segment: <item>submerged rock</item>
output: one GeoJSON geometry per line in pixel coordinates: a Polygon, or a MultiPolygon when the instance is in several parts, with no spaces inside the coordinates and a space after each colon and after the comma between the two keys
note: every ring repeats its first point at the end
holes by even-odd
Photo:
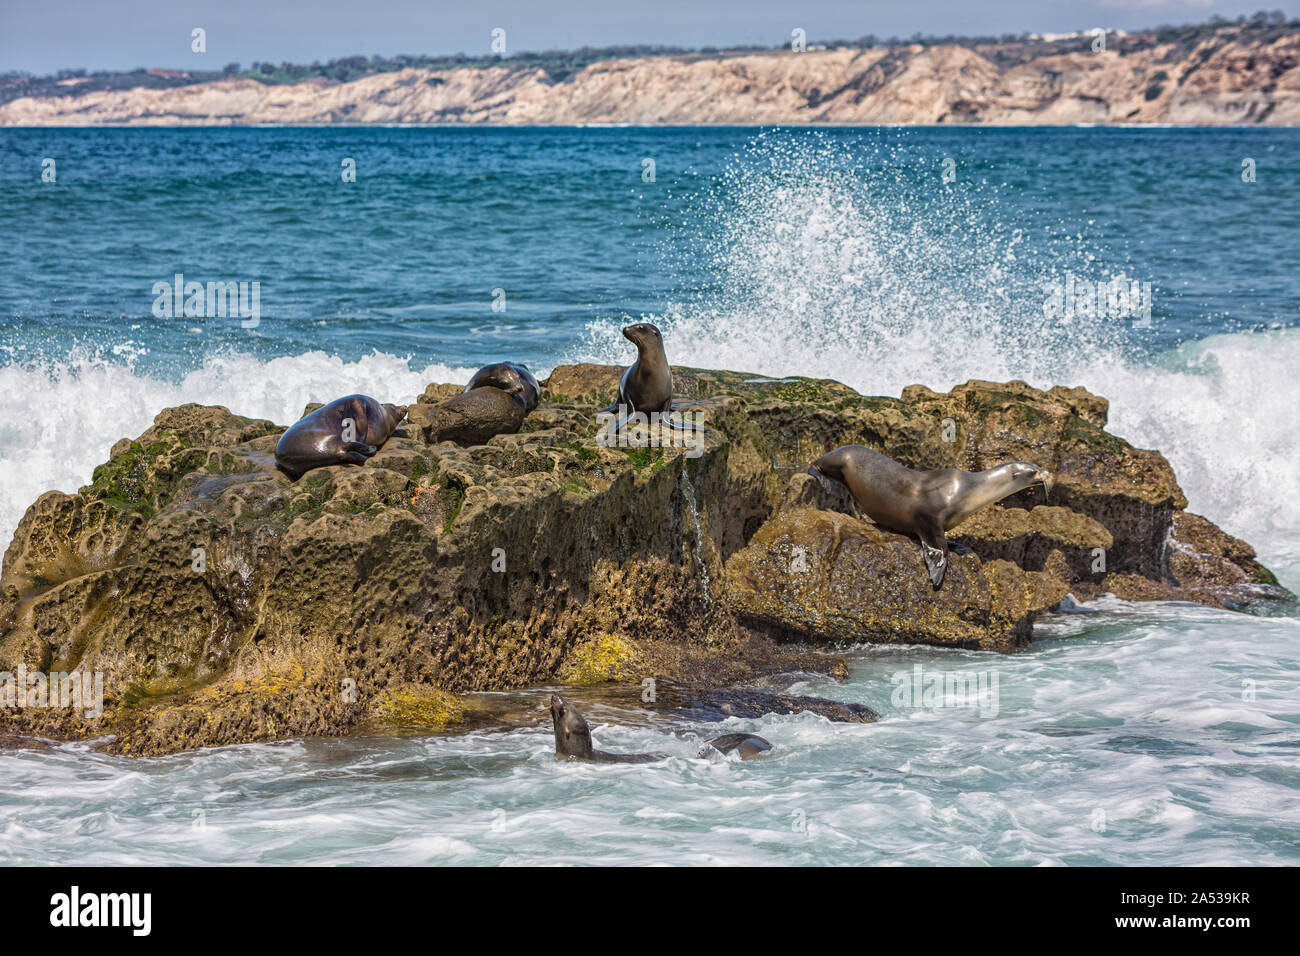
{"type": "Polygon", "coordinates": [[[430,385],[402,429],[363,465],[326,466],[293,481],[274,467],[273,449],[284,427],[198,404],[163,410],[140,438],[122,441],[76,494],[47,493],[28,508],[5,555],[0,583],[0,670],[103,674],[104,708],[98,719],[72,707],[0,707],[0,732],[76,737],[111,734],[110,749],[143,754],[298,735],[435,730],[472,717],[457,702],[465,692],[602,680],[638,690],[646,679],[704,688],[759,683],[768,672],[843,671],[843,661],[806,646],[839,641],[902,641],[1012,650],[1028,641],[1033,618],[1071,591],[1082,597],[1109,588],[1229,607],[1243,588],[1272,587],[1248,546],[1182,510],[1185,503],[1167,461],[1104,432],[1106,402],[1082,390],[973,382],[944,395],[913,386],[900,399],[865,397],[833,381],[675,368],[675,392],[686,409],[704,414],[709,433],[700,448],[602,447],[595,413],[615,396],[620,368],[586,365],[558,367],[543,386],[543,402],[509,434],[447,436],[437,415],[461,394],[454,385],[430,385]],[[1035,459],[1058,475],[1050,502],[1025,492],[973,518],[952,534],[973,553],[957,555],[942,591],[930,588],[916,543],[852,517],[852,501],[803,474],[812,459],[846,442],[866,444],[914,468],[983,468],[1009,458],[1035,459]],[[798,547],[809,570],[791,564],[798,547]]]}

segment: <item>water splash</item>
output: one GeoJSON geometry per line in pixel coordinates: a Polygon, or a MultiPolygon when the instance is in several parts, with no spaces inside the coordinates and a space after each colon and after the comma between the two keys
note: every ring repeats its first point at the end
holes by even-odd
{"type": "MultiPolygon", "coordinates": [[[[665,247],[669,270],[682,272],[683,288],[698,289],[701,262],[713,280],[651,318],[664,329],[673,362],[781,375],[800,374],[835,378],[871,394],[891,394],[916,381],[947,387],[978,374],[989,378],[1052,377],[1098,351],[1122,349],[1131,334],[1122,322],[1089,324],[1045,315],[1045,288],[1069,271],[1105,278],[1124,270],[1075,235],[1051,236],[1035,222],[1007,223],[1000,214],[999,188],[971,180],[944,185],[919,148],[905,142],[850,143],[824,135],[771,133],[757,137],[726,169],[692,218],[700,230],[684,248],[665,247]]],[[[592,323],[581,355],[607,362],[624,352],[610,323],[592,323]]]]}
{"type": "MultiPolygon", "coordinates": [[[[835,378],[867,394],[895,395],[916,381],[942,391],[970,379],[1023,379],[1039,387],[1079,384],[1111,399],[1111,430],[1142,447],[1159,449],[1170,459],[1193,509],[1256,544],[1265,560],[1278,563],[1291,584],[1300,584],[1300,547],[1291,544],[1300,530],[1300,447],[1292,417],[1300,402],[1300,332],[1219,335],[1151,356],[1155,336],[1135,333],[1132,319],[1057,317],[1044,308],[1048,289],[1068,274],[1105,281],[1117,275],[1146,276],[1148,270],[1039,215],[1007,221],[1000,186],[972,179],[944,185],[935,174],[933,159],[906,142],[849,143],[822,135],[759,135],[739,154],[702,201],[686,246],[664,247],[665,267],[689,291],[650,320],[661,326],[674,364],[835,378]],[[690,274],[706,261],[711,280],[690,274]]],[[[626,365],[626,350],[615,323],[592,323],[574,359],[626,365]]]]}

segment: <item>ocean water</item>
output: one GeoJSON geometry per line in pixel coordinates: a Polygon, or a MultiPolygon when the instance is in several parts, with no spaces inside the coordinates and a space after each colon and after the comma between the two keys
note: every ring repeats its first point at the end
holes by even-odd
{"type": "MultiPolygon", "coordinates": [[[[406,402],[431,381],[462,381],[488,360],[524,360],[541,376],[563,361],[629,362],[619,328],[631,318],[657,322],[675,364],[834,377],[868,394],[894,394],[913,381],[944,389],[973,377],[1085,386],[1111,399],[1111,430],[1171,459],[1193,509],[1253,543],[1284,584],[1300,589],[1300,476],[1295,409],[1300,406],[1300,129],[316,129],[216,130],[0,130],[0,224],[9,246],[0,263],[0,541],[40,492],[81,486],[118,438],[139,434],[160,408],[192,400],[289,423],[306,403],[355,390],[406,402]],[[155,283],[185,280],[259,283],[259,323],[246,329],[238,316],[157,316],[155,283]],[[1115,314],[1051,308],[1052,289],[1093,287],[1122,275],[1151,305],[1115,314]]],[[[837,725],[807,715],[705,725],[603,711],[592,721],[598,747],[673,753],[658,765],[619,767],[556,765],[540,708],[536,728],[396,740],[286,741],[141,761],[105,756],[84,743],[0,752],[0,860],[7,862],[656,863],[1300,863],[1300,619],[1107,600],[1043,621],[1029,650],[1016,656],[920,649],[851,648],[848,683],[797,683],[796,690],[867,703],[885,716],[877,725],[837,725]],[[757,730],[777,746],[765,761],[692,760],[694,741],[732,728],[757,730]],[[934,703],[900,693],[926,674],[976,678],[986,695],[934,703]]]]}

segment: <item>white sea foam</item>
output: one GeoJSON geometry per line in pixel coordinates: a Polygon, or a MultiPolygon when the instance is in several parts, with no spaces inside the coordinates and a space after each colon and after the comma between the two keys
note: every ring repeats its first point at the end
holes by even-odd
{"type": "Polygon", "coordinates": [[[241,353],[212,356],[177,382],[136,371],[136,366],[111,357],[81,356],[60,364],[0,366],[0,541],[7,543],[28,505],[48,490],[73,491],[89,481],[94,467],[106,460],[113,444],[122,437],[135,437],[149,427],[159,410],[188,402],[222,405],[241,415],[287,424],[297,420],[307,402],[328,400],[350,392],[367,393],[388,402],[409,403],[431,382],[465,382],[474,370],[437,364],[415,370],[406,359],[376,352],[351,363],[320,351],[265,361],[241,353]]]}
{"type": "MultiPolygon", "coordinates": [[[[894,147],[870,157],[866,173],[845,147],[806,139],[759,141],[722,177],[704,241],[722,288],[647,317],[661,326],[674,364],[835,378],[867,394],[894,395],[913,382],[944,390],[970,379],[1022,379],[1036,386],[1081,385],[1111,400],[1110,430],[1141,447],[1159,449],[1170,459],[1193,509],[1248,539],[1300,585],[1300,549],[1291,544],[1300,530],[1300,445],[1293,415],[1300,402],[1300,331],[1217,335],[1151,359],[1141,357],[1147,333],[1129,319],[1061,317],[1045,313],[1046,288],[1068,273],[1103,282],[1122,272],[1145,279],[1131,264],[1113,262],[1078,236],[1047,242],[1000,223],[995,189],[983,188],[946,193],[908,182],[895,173],[894,147]]],[[[592,324],[574,359],[626,364],[632,352],[613,320],[592,324]]]]}

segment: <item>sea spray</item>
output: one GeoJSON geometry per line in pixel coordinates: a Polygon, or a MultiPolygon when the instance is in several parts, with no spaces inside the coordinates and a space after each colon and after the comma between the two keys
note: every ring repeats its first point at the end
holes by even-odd
{"type": "MultiPolygon", "coordinates": [[[[852,147],[828,135],[759,135],[727,168],[703,203],[691,252],[665,247],[668,271],[684,270],[704,252],[718,278],[703,291],[645,318],[662,327],[671,359],[679,365],[834,378],[870,395],[896,395],[915,382],[943,391],[973,378],[997,381],[1021,378],[1038,387],[1081,385],[1111,401],[1109,430],[1141,447],[1158,449],[1170,460],[1193,509],[1252,542],[1294,588],[1300,581],[1300,473],[1295,410],[1300,404],[1300,330],[1219,335],[1153,355],[1147,322],[1161,323],[1160,291],[1143,288],[1148,269],[1024,214],[1012,220],[997,188],[979,183],[944,193],[920,175],[925,156],[903,143],[852,147]],[[1081,275],[1108,289],[1118,275],[1138,284],[1141,309],[1051,309],[1050,289],[1078,286],[1081,275]]],[[[619,364],[626,350],[614,323],[592,323],[575,359],[619,364]]]]}
{"type": "Polygon", "coordinates": [[[249,418],[264,418],[286,425],[296,421],[309,401],[327,401],[355,391],[373,395],[384,401],[411,403],[430,382],[467,382],[473,369],[441,365],[413,368],[405,358],[375,353],[352,362],[318,351],[264,361],[238,352],[214,355],[176,381],[138,372],[131,362],[100,354],[74,356],[63,362],[0,365],[0,547],[6,547],[26,508],[44,492],[56,489],[71,493],[90,480],[93,468],[108,459],[111,446],[123,437],[135,438],[149,427],[160,410],[190,402],[223,406],[249,418]]]}

